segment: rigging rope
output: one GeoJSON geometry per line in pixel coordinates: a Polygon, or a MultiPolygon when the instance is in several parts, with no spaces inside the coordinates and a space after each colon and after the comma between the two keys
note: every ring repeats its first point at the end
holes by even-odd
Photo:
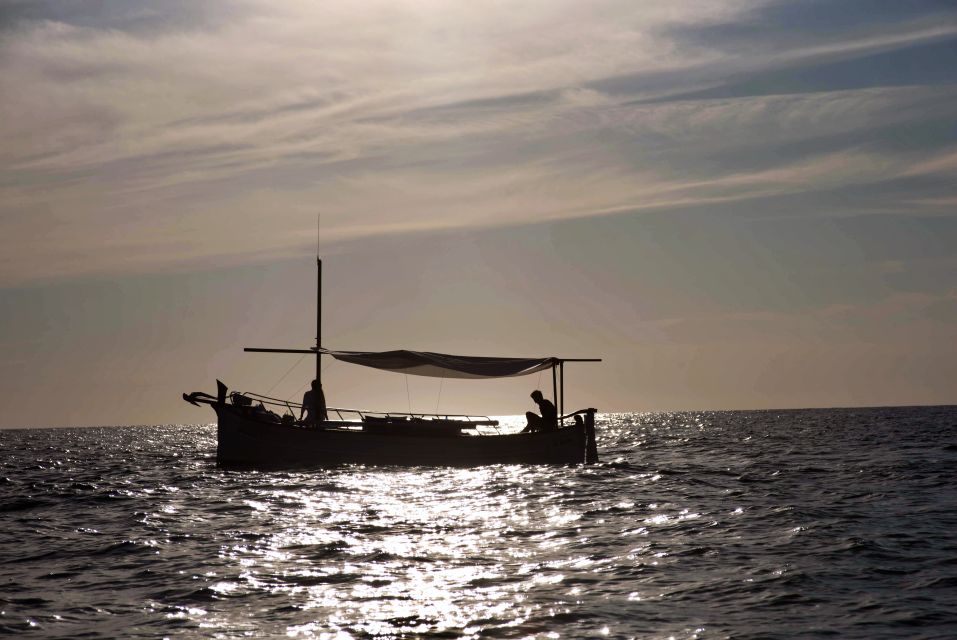
{"type": "Polygon", "coordinates": [[[266,393],[265,395],[269,396],[276,387],[300,364],[302,360],[307,354],[303,354],[283,375],[266,393]]]}
{"type": "MultiPolygon", "coordinates": [[[[298,390],[292,393],[286,400],[286,402],[290,402],[294,396],[298,395],[301,392],[309,385],[311,384],[311,381],[307,381],[307,382],[300,386],[298,390]]],[[[334,361],[329,361],[326,365],[322,367],[320,373],[324,372],[332,365],[334,361]]],[[[311,354],[303,354],[302,358],[303,357],[311,354]]]]}
{"type": "Polygon", "coordinates": [[[409,389],[408,374],[405,374],[405,381],[406,385],[408,402],[409,410],[409,414],[412,414],[411,399],[409,389]]]}
{"type": "Polygon", "coordinates": [[[441,398],[442,389],[444,381],[444,374],[440,379],[440,384],[436,403],[435,414],[438,414],[439,407],[439,403],[441,398]]]}

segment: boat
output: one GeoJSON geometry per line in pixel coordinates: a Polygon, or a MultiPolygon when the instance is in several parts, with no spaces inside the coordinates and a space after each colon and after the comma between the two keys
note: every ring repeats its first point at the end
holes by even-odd
{"type": "Polygon", "coordinates": [[[447,378],[484,379],[522,376],[551,370],[552,378],[552,400],[557,412],[556,424],[546,429],[518,433],[502,431],[499,421],[481,415],[415,413],[327,407],[327,419],[310,424],[297,419],[303,405],[253,392],[232,391],[218,379],[216,395],[203,392],[184,393],[182,398],[193,406],[210,405],[217,416],[217,465],[228,468],[280,468],[333,466],[347,464],[411,466],[477,466],[495,464],[577,464],[598,462],[595,432],[595,407],[564,413],[564,364],[571,362],[600,362],[599,358],[563,358],[555,356],[532,358],[465,356],[406,350],[379,352],[331,350],[321,346],[322,290],[322,259],[317,257],[317,289],[316,346],[307,349],[246,347],[243,351],[260,353],[311,354],[315,356],[315,379],[321,383],[321,357],[326,356],[351,364],[411,375],[447,378]]]}

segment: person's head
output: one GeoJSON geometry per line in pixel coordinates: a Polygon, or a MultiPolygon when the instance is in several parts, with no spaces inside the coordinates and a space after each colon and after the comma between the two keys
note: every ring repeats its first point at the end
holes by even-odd
{"type": "Polygon", "coordinates": [[[543,399],[543,395],[541,391],[539,390],[534,390],[530,395],[530,396],[536,403],[540,403],[543,399]]]}
{"type": "Polygon", "coordinates": [[[311,384],[311,388],[314,390],[321,389],[321,383],[317,380],[313,380],[311,384]]]}

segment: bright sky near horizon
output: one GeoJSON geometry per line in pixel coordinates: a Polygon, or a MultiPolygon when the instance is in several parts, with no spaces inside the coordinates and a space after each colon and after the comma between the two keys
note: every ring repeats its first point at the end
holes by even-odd
{"type": "MultiPolygon", "coordinates": [[[[957,5],[948,1],[717,0],[712,2],[326,2],[81,0],[0,2],[0,427],[209,422],[213,414],[181,402],[181,391],[213,390],[217,376],[233,387],[299,399],[313,365],[294,356],[243,354],[243,346],[309,347],[314,341],[315,215],[321,212],[325,276],[324,345],[346,349],[410,348],[476,355],[603,357],[605,362],[569,368],[566,408],[588,404],[606,411],[957,403],[957,5]]],[[[546,378],[486,382],[417,380],[330,362],[324,380],[331,405],[514,414],[532,408],[527,393],[546,378]]]]}

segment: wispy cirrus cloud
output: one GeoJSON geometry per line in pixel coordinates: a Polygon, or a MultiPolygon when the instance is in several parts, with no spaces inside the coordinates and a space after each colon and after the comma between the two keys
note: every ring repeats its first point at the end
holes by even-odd
{"type": "Polygon", "coordinates": [[[913,50],[954,42],[947,6],[928,4],[877,15],[856,1],[841,8],[817,7],[831,18],[791,11],[782,3],[732,1],[701,6],[649,7],[626,2],[513,4],[382,3],[201,3],[164,11],[149,3],[116,4],[101,13],[83,11],[83,3],[7,3],[0,69],[0,154],[5,278],[14,281],[120,269],[131,262],[146,270],[227,255],[273,255],[305,245],[316,208],[325,209],[329,236],[343,238],[428,229],[491,226],[738,201],[940,175],[929,156],[949,158],[957,144],[952,126],[954,91],[944,57],[925,75],[912,70],[913,50]],[[881,70],[872,82],[851,82],[854,69],[881,70]],[[97,250],[109,236],[112,251],[97,250]]]}

